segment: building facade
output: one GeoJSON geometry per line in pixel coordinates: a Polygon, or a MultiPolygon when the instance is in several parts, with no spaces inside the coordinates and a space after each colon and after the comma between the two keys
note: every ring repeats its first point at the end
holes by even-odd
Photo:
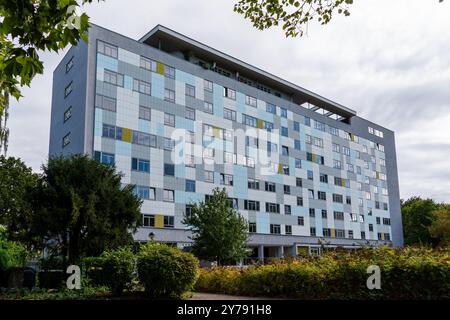
{"type": "Polygon", "coordinates": [[[297,254],[301,252],[318,253],[322,248],[341,246],[351,248],[367,245],[403,245],[403,240],[394,133],[389,130],[357,116],[356,112],[169,29],[159,25],[138,41],[94,25],[89,29],[89,43],[82,42],[70,49],[54,72],[49,155],[87,154],[104,163],[114,165],[124,175],[121,183],[134,185],[136,194],[142,198],[142,226],[135,235],[136,241],[146,241],[150,238],[184,247],[191,245],[190,233],[182,223],[191,203],[205,200],[215,187],[226,188],[232,205],[249,221],[249,243],[254,249],[254,256],[261,258],[297,254]]]}

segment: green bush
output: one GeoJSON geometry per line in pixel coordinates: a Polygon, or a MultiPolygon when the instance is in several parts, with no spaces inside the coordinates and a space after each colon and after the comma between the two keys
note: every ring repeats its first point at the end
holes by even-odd
{"type": "Polygon", "coordinates": [[[199,262],[192,254],[183,252],[176,248],[161,244],[149,243],[142,247],[137,259],[137,267],[139,279],[144,286],[146,293],[152,297],[163,297],[180,298],[185,293],[192,289],[197,279],[199,262]]]}
{"type": "Polygon", "coordinates": [[[103,271],[104,261],[104,257],[85,257],[81,259],[81,265],[82,277],[91,285],[99,287],[106,286],[107,281],[105,275],[103,271]]]}
{"type": "Polygon", "coordinates": [[[126,287],[130,285],[133,279],[133,274],[135,267],[135,256],[130,247],[124,247],[112,251],[108,251],[102,254],[103,262],[103,271],[105,280],[105,284],[112,289],[113,294],[121,294],[126,287]]]}
{"type": "Polygon", "coordinates": [[[250,267],[245,269],[229,268],[215,268],[211,270],[201,270],[199,279],[196,284],[196,290],[203,291],[253,296],[284,297],[304,299],[450,299],[450,254],[448,250],[411,249],[398,250],[386,248],[378,249],[363,249],[355,253],[350,254],[342,251],[330,252],[319,258],[307,258],[295,260],[278,261],[272,264],[250,267]],[[367,267],[372,265],[380,266],[381,273],[381,290],[369,290],[365,284],[368,278],[367,267]]]}
{"type": "Polygon", "coordinates": [[[130,247],[125,247],[110,251],[106,251],[99,257],[87,257],[82,259],[82,269],[85,276],[90,284],[96,286],[106,286],[110,288],[114,294],[121,294],[126,287],[129,286],[134,278],[133,274],[135,267],[135,256],[130,247]]]}
{"type": "Polygon", "coordinates": [[[27,249],[21,244],[17,242],[8,241],[5,236],[5,228],[0,224],[0,270],[4,271],[8,270],[12,268],[23,268],[29,256],[27,249]]]}

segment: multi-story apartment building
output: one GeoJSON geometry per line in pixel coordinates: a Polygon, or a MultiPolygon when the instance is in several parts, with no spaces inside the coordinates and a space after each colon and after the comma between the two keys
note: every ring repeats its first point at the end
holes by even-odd
{"type": "Polygon", "coordinates": [[[189,232],[181,222],[191,202],[204,201],[215,187],[224,187],[229,194],[230,202],[249,222],[249,244],[259,258],[307,252],[315,254],[323,247],[342,246],[352,248],[364,245],[394,244],[403,245],[394,132],[357,116],[356,112],[169,29],[159,25],[137,41],[94,25],[89,30],[89,43],[82,42],[70,49],[54,72],[51,122],[50,155],[85,153],[106,164],[113,164],[124,174],[122,183],[135,185],[136,194],[143,198],[142,225],[134,236],[137,241],[156,240],[186,246],[190,243],[189,232]]]}

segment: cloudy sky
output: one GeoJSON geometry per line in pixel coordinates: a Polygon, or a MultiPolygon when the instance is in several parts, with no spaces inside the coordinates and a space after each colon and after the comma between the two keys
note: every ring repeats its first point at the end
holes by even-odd
{"type": "MultiPolygon", "coordinates": [[[[358,0],[351,6],[351,17],[337,17],[328,26],[321,26],[314,23],[309,26],[307,37],[296,39],[286,39],[280,29],[258,31],[233,10],[233,0],[169,0],[159,1],[137,0],[108,0],[84,7],[93,22],[133,38],[138,39],[157,24],[162,24],[213,47],[356,110],[360,116],[368,118],[396,132],[397,155],[398,159],[401,197],[406,198],[414,194],[450,202],[450,38],[450,0],[440,4],[438,0],[358,0]]],[[[11,131],[9,155],[21,158],[37,171],[47,158],[48,150],[51,102],[52,72],[65,52],[58,53],[42,53],[46,73],[35,78],[30,88],[22,90],[25,97],[18,103],[12,101],[9,126],[11,131]]]]}

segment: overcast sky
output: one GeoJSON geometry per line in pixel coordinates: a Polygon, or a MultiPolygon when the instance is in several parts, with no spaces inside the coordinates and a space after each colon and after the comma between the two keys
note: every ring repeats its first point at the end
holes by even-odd
{"type": "MultiPolygon", "coordinates": [[[[280,29],[261,31],[255,29],[239,15],[233,12],[233,0],[166,0],[162,1],[134,0],[107,0],[85,6],[85,10],[91,18],[92,22],[133,38],[138,39],[157,24],[162,24],[190,37],[356,110],[359,115],[395,131],[401,195],[404,199],[417,194],[450,203],[450,0],[440,4],[438,0],[360,0],[351,5],[351,17],[336,17],[327,27],[313,23],[309,26],[307,38],[286,39],[280,29]]],[[[52,72],[65,52],[40,55],[44,59],[45,73],[35,78],[30,88],[23,89],[24,98],[18,103],[13,100],[10,112],[10,147],[8,155],[22,158],[29,165],[38,171],[48,154],[52,81],[52,72]]]]}

